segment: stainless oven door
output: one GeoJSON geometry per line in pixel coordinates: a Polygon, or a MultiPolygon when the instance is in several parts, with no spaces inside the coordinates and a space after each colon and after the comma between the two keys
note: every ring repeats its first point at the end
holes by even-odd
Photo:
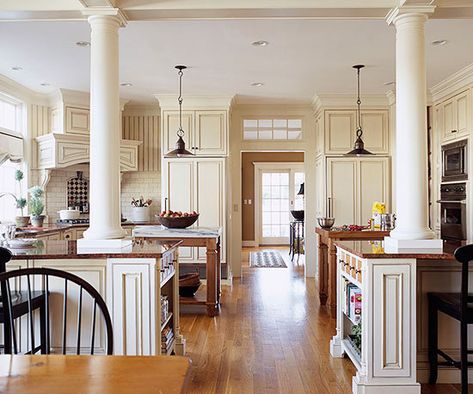
{"type": "Polygon", "coordinates": [[[467,169],[466,162],[467,164],[466,149],[466,141],[461,141],[455,143],[449,144],[442,147],[443,156],[442,159],[442,181],[452,181],[465,180],[468,178],[467,173],[467,169]]]}
{"type": "Polygon", "coordinates": [[[466,205],[464,201],[441,201],[441,238],[448,240],[466,240],[466,205]]]}

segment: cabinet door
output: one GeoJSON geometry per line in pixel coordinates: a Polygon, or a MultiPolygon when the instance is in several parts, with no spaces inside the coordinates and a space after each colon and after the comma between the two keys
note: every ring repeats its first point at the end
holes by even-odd
{"type": "Polygon", "coordinates": [[[345,110],[331,110],[325,112],[325,152],[328,154],[343,154],[353,149],[355,138],[355,123],[356,115],[355,111],[345,110]]]}
{"type": "MultiPolygon", "coordinates": [[[[163,145],[162,143],[163,154],[164,154],[175,149],[175,145],[178,138],[176,134],[179,128],[179,112],[175,111],[163,111],[163,128],[162,137],[163,145]]],[[[191,137],[194,131],[193,128],[194,124],[193,113],[192,111],[182,112],[182,127],[185,133],[183,137],[186,145],[186,149],[190,151],[192,150],[193,142],[191,137]]]]}
{"type": "Polygon", "coordinates": [[[66,134],[71,134],[88,135],[90,128],[90,114],[89,109],[85,108],[73,107],[66,107],[66,134]]]}
{"type": "MultiPolygon", "coordinates": [[[[196,200],[195,204],[197,212],[200,214],[198,222],[198,226],[203,227],[223,227],[225,218],[225,203],[224,170],[224,159],[207,160],[199,160],[195,162],[196,176],[196,192],[195,196],[196,200]]],[[[206,248],[198,248],[198,260],[206,260],[206,248]]],[[[223,252],[225,248],[221,247],[223,252]]],[[[222,253],[220,257],[224,257],[222,253]]]]}
{"type": "Polygon", "coordinates": [[[453,130],[455,130],[455,116],[454,101],[455,100],[451,99],[446,101],[443,105],[443,129],[442,133],[444,138],[450,138],[454,134],[453,130]]]}
{"type": "Polygon", "coordinates": [[[335,217],[335,225],[353,224],[357,224],[358,197],[357,186],[358,182],[357,177],[357,163],[356,159],[348,158],[329,158],[327,161],[327,195],[332,198],[333,204],[333,211],[332,216],[335,217]]]}
{"type": "MultiPolygon", "coordinates": [[[[163,196],[168,198],[168,208],[174,211],[191,212],[195,209],[194,204],[195,199],[194,194],[194,159],[166,159],[164,162],[165,171],[163,175],[163,196]]],[[[180,247],[179,252],[180,260],[192,260],[194,256],[193,248],[187,247],[180,247]]],[[[162,207],[164,207],[164,201],[162,201],[162,207]]]]}
{"type": "Polygon", "coordinates": [[[463,92],[456,96],[455,97],[455,113],[456,127],[457,133],[464,133],[468,131],[468,92],[463,92]]]}
{"type": "MultiPolygon", "coordinates": [[[[361,112],[361,124],[363,131],[363,140],[365,144],[365,149],[373,153],[380,154],[389,154],[389,149],[388,116],[388,111],[378,110],[366,110],[361,112]]],[[[356,139],[356,133],[354,137],[356,139]]]]}
{"type": "Polygon", "coordinates": [[[315,133],[316,143],[315,141],[316,149],[316,156],[318,156],[322,154],[324,150],[324,135],[323,120],[322,116],[318,116],[315,121],[315,133]]]}
{"type": "Polygon", "coordinates": [[[316,217],[321,217],[325,216],[325,184],[324,159],[325,158],[321,157],[316,160],[315,166],[316,188],[316,217]]]}
{"type": "Polygon", "coordinates": [[[227,154],[227,142],[226,111],[195,111],[195,132],[194,145],[197,155],[208,155],[221,156],[227,154]]]}
{"type": "Polygon", "coordinates": [[[367,158],[365,159],[359,159],[358,164],[359,169],[358,174],[359,184],[358,188],[359,192],[359,207],[358,224],[363,225],[367,225],[369,220],[372,216],[372,205],[374,201],[384,202],[386,205],[388,213],[390,209],[390,200],[389,189],[390,177],[389,158],[367,158]]]}

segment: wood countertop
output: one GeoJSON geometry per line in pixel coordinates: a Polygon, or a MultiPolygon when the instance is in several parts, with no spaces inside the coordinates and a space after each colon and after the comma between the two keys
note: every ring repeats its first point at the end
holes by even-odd
{"type": "Polygon", "coordinates": [[[149,240],[133,241],[132,246],[119,249],[97,250],[90,249],[82,250],[77,247],[77,242],[73,240],[38,240],[30,247],[21,249],[4,246],[12,252],[14,260],[39,259],[83,259],[106,258],[160,258],[164,255],[170,252],[180,245],[181,241],[149,240]]]}
{"type": "Polygon", "coordinates": [[[444,246],[444,251],[440,252],[420,252],[408,251],[389,253],[384,252],[384,241],[336,241],[334,245],[358,257],[366,259],[405,259],[414,258],[420,260],[447,260],[456,261],[453,254],[454,248],[447,245],[444,246]]]}
{"type": "Polygon", "coordinates": [[[362,238],[369,239],[382,239],[386,236],[389,236],[390,231],[373,230],[351,231],[334,230],[328,229],[324,229],[316,226],[315,231],[316,233],[324,237],[330,238],[349,239],[351,238],[356,239],[362,238]]]}
{"type": "Polygon", "coordinates": [[[23,394],[29,393],[42,394],[79,392],[86,393],[118,394],[127,393],[184,393],[189,379],[190,359],[186,357],[174,356],[107,356],[95,355],[91,356],[59,355],[0,355],[0,392],[23,394]]]}

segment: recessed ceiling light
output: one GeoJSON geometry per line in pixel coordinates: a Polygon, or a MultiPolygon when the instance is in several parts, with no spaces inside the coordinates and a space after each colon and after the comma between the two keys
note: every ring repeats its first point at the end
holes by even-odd
{"type": "Polygon", "coordinates": [[[127,87],[133,86],[133,84],[128,82],[124,83],[121,83],[120,86],[127,87]]]}
{"type": "Polygon", "coordinates": [[[39,84],[44,87],[46,87],[50,86],[50,84],[46,82],[39,84]]]}
{"type": "Polygon", "coordinates": [[[19,66],[13,66],[12,65],[11,70],[15,71],[19,71],[23,70],[23,68],[19,66]]]}
{"type": "Polygon", "coordinates": [[[76,45],[80,47],[87,47],[91,45],[91,43],[87,41],[80,41],[76,42],[76,45]]]}
{"type": "Polygon", "coordinates": [[[254,82],[250,84],[252,85],[251,86],[257,87],[261,87],[265,84],[261,82],[254,82]]]}
{"type": "Polygon", "coordinates": [[[431,43],[434,46],[441,46],[447,44],[448,41],[446,40],[436,40],[431,43]]]}
{"type": "Polygon", "coordinates": [[[395,82],[393,81],[388,81],[390,82],[385,82],[384,85],[387,86],[395,85],[395,82]]]}
{"type": "Polygon", "coordinates": [[[269,42],[268,41],[261,40],[252,42],[252,43],[253,46],[262,47],[269,45],[269,42]]]}

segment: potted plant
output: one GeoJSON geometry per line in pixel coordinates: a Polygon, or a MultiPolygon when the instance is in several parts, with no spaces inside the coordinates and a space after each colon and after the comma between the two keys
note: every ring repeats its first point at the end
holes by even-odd
{"type": "Polygon", "coordinates": [[[132,218],[131,218],[133,222],[143,223],[144,222],[148,222],[150,217],[150,206],[152,203],[152,199],[145,200],[142,195],[139,200],[132,198],[131,205],[132,205],[131,214],[132,218]]]}
{"type": "Polygon", "coordinates": [[[44,205],[43,197],[44,193],[43,189],[39,186],[33,186],[29,191],[30,193],[29,208],[31,215],[31,221],[33,226],[38,227],[42,227],[45,219],[45,215],[42,215],[45,206],[44,205]]]}
{"type": "Polygon", "coordinates": [[[19,208],[21,212],[21,216],[16,216],[15,220],[17,227],[26,227],[29,223],[30,217],[24,215],[24,209],[27,204],[26,198],[21,197],[22,192],[21,191],[21,182],[24,176],[23,172],[20,170],[15,171],[15,179],[18,183],[20,192],[18,197],[13,194],[8,192],[0,193],[0,198],[7,195],[11,196],[14,198],[17,210],[19,208]]]}

